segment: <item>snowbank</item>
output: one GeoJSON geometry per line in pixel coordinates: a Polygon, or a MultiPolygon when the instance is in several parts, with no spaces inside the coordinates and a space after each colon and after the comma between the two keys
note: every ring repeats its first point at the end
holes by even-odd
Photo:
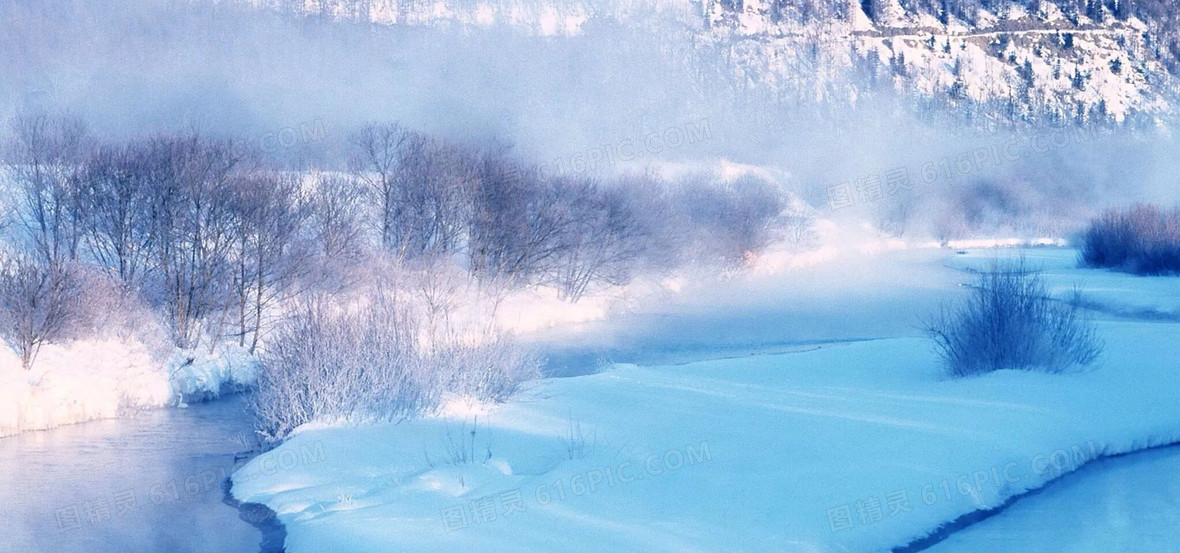
{"type": "Polygon", "coordinates": [[[1174,355],[1176,328],[1172,323],[1099,321],[1099,331],[1107,347],[1093,369],[1060,375],[1005,371],[971,379],[947,380],[925,338],[903,337],[818,345],[811,349],[660,366],[618,366],[597,375],[541,381],[517,399],[497,408],[456,408],[436,417],[402,424],[355,428],[305,428],[273,452],[250,462],[234,475],[234,496],[271,507],[288,528],[288,552],[366,551],[879,551],[910,542],[967,513],[1001,504],[1006,498],[1040,486],[1098,457],[1180,440],[1180,362],[1174,355]]]}
{"type": "Polygon", "coordinates": [[[222,348],[214,354],[175,353],[169,361],[161,361],[159,353],[137,341],[91,340],[44,347],[30,370],[22,370],[18,357],[0,343],[0,437],[25,431],[46,429],[85,421],[115,417],[137,409],[183,404],[187,401],[211,398],[228,389],[247,386],[254,382],[254,363],[247,353],[237,348],[222,348]]]}
{"type": "Polygon", "coordinates": [[[256,383],[258,361],[246,350],[235,346],[223,346],[211,353],[206,350],[176,352],[168,362],[166,368],[172,397],[182,404],[188,401],[201,401],[218,397],[221,393],[242,391],[256,383]]]}

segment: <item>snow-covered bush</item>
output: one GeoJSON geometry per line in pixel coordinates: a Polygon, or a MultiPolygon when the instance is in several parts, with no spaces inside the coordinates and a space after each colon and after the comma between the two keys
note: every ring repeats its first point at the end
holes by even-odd
{"type": "Polygon", "coordinates": [[[437,346],[435,353],[425,358],[426,365],[439,372],[445,391],[483,401],[502,402],[518,392],[523,382],[540,377],[541,359],[525,348],[503,336],[482,336],[475,339],[457,339],[437,346]]]}
{"type": "Polygon", "coordinates": [[[126,288],[115,274],[90,266],[78,265],[72,274],[77,284],[79,296],[66,329],[66,338],[78,340],[100,339],[142,344],[162,359],[167,358],[173,351],[168,333],[158,316],[135,290],[126,288]]]}
{"type": "Polygon", "coordinates": [[[415,336],[415,322],[389,291],[371,294],[364,303],[346,302],[321,294],[306,299],[280,327],[263,354],[256,393],[252,401],[259,433],[269,440],[281,439],[298,426],[315,421],[395,421],[420,413],[436,402],[438,389],[433,376],[422,365],[415,336]]]}
{"type": "Polygon", "coordinates": [[[1027,268],[1024,262],[1008,264],[997,264],[989,271],[981,273],[966,302],[954,308],[944,310],[928,324],[927,328],[948,371],[955,376],[970,376],[1004,369],[1031,370],[1057,373],[1073,366],[1090,364],[1103,349],[1093,327],[1082,315],[1074,302],[1064,303],[1051,298],[1039,273],[1027,268]]]}
{"type": "MultiPolygon", "coordinates": [[[[435,373],[444,393],[486,402],[501,402],[516,393],[523,382],[540,376],[541,358],[522,346],[498,326],[505,321],[499,317],[502,305],[510,291],[493,283],[474,281],[460,268],[443,260],[409,266],[391,266],[384,270],[385,275],[394,275],[405,305],[413,313],[424,363],[435,373]]],[[[535,310],[540,308],[534,303],[530,306],[535,310]]]]}
{"type": "Polygon", "coordinates": [[[1146,275],[1175,274],[1180,273],[1180,208],[1165,211],[1153,205],[1137,205],[1125,211],[1109,210],[1092,222],[1083,237],[1081,257],[1083,265],[1099,268],[1112,268],[1133,273],[1146,275]]]}
{"type": "Polygon", "coordinates": [[[337,422],[360,423],[403,420],[431,411],[440,405],[444,396],[458,396],[484,402],[501,402],[518,391],[523,382],[539,376],[541,359],[494,330],[486,314],[458,309],[460,299],[475,300],[470,290],[455,289],[448,285],[428,286],[429,294],[423,293],[424,275],[397,267],[396,263],[377,263],[373,270],[385,273],[372,278],[373,283],[349,294],[315,293],[301,299],[264,348],[254,403],[259,433],[269,440],[280,440],[297,427],[310,422],[337,422]]]}

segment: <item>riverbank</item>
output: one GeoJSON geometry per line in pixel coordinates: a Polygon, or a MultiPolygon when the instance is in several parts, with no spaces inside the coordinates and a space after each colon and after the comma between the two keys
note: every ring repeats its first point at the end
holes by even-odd
{"type": "Polygon", "coordinates": [[[278,519],[275,512],[262,504],[241,502],[234,497],[232,491],[232,478],[227,476],[222,482],[222,502],[239,512],[239,518],[255,527],[262,535],[258,553],[283,553],[287,534],[285,526],[278,519]]]}
{"type": "Polygon", "coordinates": [[[89,421],[116,418],[144,410],[170,406],[182,406],[245,390],[254,384],[257,370],[256,361],[244,350],[229,345],[212,352],[154,348],[134,340],[93,340],[45,345],[32,368],[25,370],[9,348],[0,343],[0,438],[29,431],[42,430],[89,421]]]}
{"type": "Polygon", "coordinates": [[[1180,447],[1172,445],[1099,460],[1008,506],[962,528],[956,528],[921,550],[931,553],[980,553],[1002,551],[1018,544],[1019,549],[1044,553],[1109,553],[1115,551],[1153,551],[1174,553],[1180,550],[1175,541],[1177,528],[1180,524],[1180,460],[1180,447]]]}
{"type": "Polygon", "coordinates": [[[663,367],[617,367],[598,375],[545,382],[512,404],[478,416],[451,416],[388,427],[306,430],[281,447],[323,445],[328,462],[242,483],[234,489],[239,497],[271,506],[289,528],[288,551],[460,551],[479,546],[494,550],[579,551],[718,549],[734,543],[775,550],[804,546],[824,550],[872,551],[903,544],[969,512],[1001,504],[1009,497],[1041,486],[1096,456],[1174,440],[1180,409],[1173,400],[1180,387],[1161,367],[1164,331],[1103,325],[1112,357],[1142,361],[1077,375],[998,374],[965,382],[938,381],[936,365],[917,341],[895,340],[823,348],[813,352],[663,367]],[[469,455],[456,457],[447,436],[466,436],[475,429],[469,455]],[[1137,416],[1125,414],[1127,404],[1142,408],[1137,416]]]}
{"type": "MultiPolygon", "coordinates": [[[[361,552],[399,550],[450,552],[477,550],[549,551],[764,551],[768,550],[879,551],[914,542],[965,515],[999,506],[1102,457],[1180,440],[1180,367],[1174,357],[1175,324],[1162,322],[1101,320],[1096,323],[1107,348],[1093,367],[1058,375],[1003,371],[971,379],[947,380],[924,337],[898,337],[816,345],[812,350],[739,356],[729,354],[673,364],[612,365],[599,374],[543,381],[503,407],[460,405],[439,416],[402,424],[357,428],[304,428],[277,450],[295,459],[301,449],[322,447],[326,461],[241,481],[235,472],[235,496],[270,506],[288,528],[287,550],[295,553],[334,550],[361,552]]],[[[883,283],[876,293],[887,295],[912,279],[883,283]]],[[[833,304],[829,317],[839,318],[845,306],[833,304]]],[[[711,336],[698,332],[694,338],[705,344],[711,336]]]]}

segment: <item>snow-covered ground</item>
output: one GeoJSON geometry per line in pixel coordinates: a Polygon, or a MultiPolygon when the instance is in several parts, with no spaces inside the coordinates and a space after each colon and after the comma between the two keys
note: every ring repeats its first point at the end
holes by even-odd
{"type": "Polygon", "coordinates": [[[811,349],[824,343],[921,336],[921,318],[936,309],[943,296],[964,280],[964,275],[942,265],[943,253],[929,249],[897,250],[886,256],[833,246],[795,256],[795,265],[784,264],[771,253],[751,270],[723,279],[703,277],[678,279],[665,294],[634,303],[629,311],[612,314],[611,318],[552,328],[529,335],[548,354],[550,374],[575,375],[595,370],[602,363],[616,362],[648,365],[685,363],[698,360],[811,349]],[[871,267],[864,264],[865,255],[876,259],[871,267]]]}
{"type": "MultiPolygon", "coordinates": [[[[831,263],[827,269],[780,273],[778,291],[735,282],[729,292],[690,294],[698,304],[748,316],[683,317],[689,306],[649,319],[647,335],[664,338],[662,355],[633,355],[642,364],[616,364],[597,374],[536,382],[527,392],[501,407],[456,403],[439,416],[397,425],[355,428],[306,427],[265,458],[256,459],[234,475],[234,494],[241,500],[268,504],[288,527],[287,551],[877,551],[899,546],[980,508],[1042,485],[1101,456],[1180,440],[1180,360],[1175,356],[1175,323],[1102,319],[1097,322],[1106,349],[1093,367],[1060,376],[1008,371],[970,379],[946,379],[919,326],[896,323],[956,294],[953,283],[970,281],[944,266],[988,255],[914,255],[913,251],[864,255],[831,263]],[[792,298],[814,297],[810,315],[793,329],[826,327],[826,339],[794,348],[757,347],[759,339],[734,347],[735,321],[771,346],[796,334],[790,326],[777,333],[764,329],[790,320],[792,298]],[[866,337],[856,305],[870,305],[878,321],[893,320],[866,337]],[[324,460],[315,464],[299,463],[300,455],[321,451],[324,460]],[[676,357],[676,343],[698,345],[676,357]],[[730,328],[728,335],[712,335],[717,328],[730,328]],[[825,314],[820,299],[832,300],[825,314]]],[[[1085,292],[1101,298],[1105,278],[1136,289],[1154,290],[1161,302],[1177,291],[1176,279],[1138,279],[1062,266],[1070,250],[1042,250],[1057,261],[1063,287],[1071,272],[1085,292]]]]}
{"type": "Polygon", "coordinates": [[[183,405],[187,401],[213,398],[225,391],[247,387],[255,383],[256,363],[245,351],[232,347],[220,347],[216,353],[176,351],[169,357],[138,341],[109,339],[45,345],[29,370],[22,369],[18,356],[0,342],[0,437],[92,420],[111,418],[142,408],[183,405]]]}

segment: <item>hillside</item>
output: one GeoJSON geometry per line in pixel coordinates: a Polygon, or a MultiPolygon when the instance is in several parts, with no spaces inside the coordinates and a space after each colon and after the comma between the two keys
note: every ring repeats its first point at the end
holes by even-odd
{"type": "Polygon", "coordinates": [[[790,105],[821,104],[831,109],[868,102],[888,102],[926,112],[931,105],[950,106],[951,115],[986,124],[1001,122],[1159,125],[1175,112],[1180,53],[1174,10],[1164,1],[1056,0],[1052,1],[872,0],[854,1],[706,0],[702,2],[600,1],[564,2],[480,0],[398,2],[394,0],[257,1],[253,3],[306,15],[367,21],[384,25],[471,27],[506,26],[543,37],[599,33],[617,24],[653,29],[671,36],[687,34],[694,51],[677,53],[695,67],[700,86],[716,100],[740,103],[771,99],[790,105]]]}

